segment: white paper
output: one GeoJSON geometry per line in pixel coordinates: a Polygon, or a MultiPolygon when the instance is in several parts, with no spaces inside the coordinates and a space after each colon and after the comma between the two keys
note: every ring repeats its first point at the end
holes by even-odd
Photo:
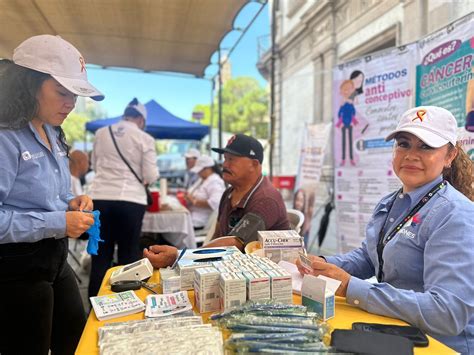
{"type": "Polygon", "coordinates": [[[303,277],[298,270],[298,269],[295,264],[282,260],[277,264],[280,266],[290,273],[292,278],[292,288],[294,293],[301,294],[302,283],[303,281],[303,277]]]}

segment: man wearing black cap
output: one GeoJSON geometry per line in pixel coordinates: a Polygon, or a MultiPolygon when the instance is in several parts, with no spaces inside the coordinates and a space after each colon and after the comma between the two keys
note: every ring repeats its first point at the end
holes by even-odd
{"type": "MultiPolygon", "coordinates": [[[[242,250],[246,244],[255,239],[255,235],[235,237],[230,235],[232,230],[240,220],[250,213],[259,217],[264,225],[263,230],[285,230],[290,229],[285,206],[281,195],[272,185],[268,178],[262,176],[263,148],[259,141],[243,134],[237,134],[230,138],[225,148],[212,148],[213,151],[224,154],[223,173],[223,180],[231,186],[224,192],[220,202],[218,219],[215,233],[212,241],[205,247],[228,246],[236,246],[242,250]]],[[[144,256],[148,258],[155,268],[164,267],[173,263],[177,255],[177,249],[172,247],[155,245],[144,251],[144,256]]]]}
{"type": "MultiPolygon", "coordinates": [[[[289,229],[285,206],[281,195],[272,185],[268,178],[262,176],[263,148],[259,141],[252,137],[242,134],[238,134],[231,137],[224,149],[214,148],[212,150],[224,155],[223,172],[223,180],[231,186],[224,192],[220,203],[218,221],[214,238],[228,235],[231,230],[240,220],[246,214],[250,212],[256,214],[263,220],[266,230],[282,230],[289,229]]],[[[246,244],[253,240],[242,240],[246,244]]]]}

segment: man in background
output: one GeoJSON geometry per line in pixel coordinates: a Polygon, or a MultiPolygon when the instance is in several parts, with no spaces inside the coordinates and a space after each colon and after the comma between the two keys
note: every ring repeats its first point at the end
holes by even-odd
{"type": "Polygon", "coordinates": [[[87,173],[89,166],[89,158],[87,154],[79,150],[75,150],[70,153],[69,161],[69,165],[71,176],[71,187],[72,193],[76,196],[83,195],[84,193],[81,181],[81,178],[87,173]]]}
{"type": "MultiPolygon", "coordinates": [[[[262,175],[263,147],[255,138],[241,134],[237,134],[230,138],[225,148],[213,148],[213,151],[224,154],[223,173],[223,180],[231,186],[223,194],[220,202],[218,219],[213,239],[204,247],[235,246],[244,251],[245,245],[255,239],[255,234],[250,235],[232,236],[233,228],[250,213],[258,216],[261,220],[263,226],[261,230],[286,230],[290,229],[285,206],[281,195],[272,185],[269,179],[262,175]]],[[[144,250],[143,256],[148,258],[155,268],[170,266],[176,259],[178,250],[174,247],[158,245],[154,245],[144,250]]]]}

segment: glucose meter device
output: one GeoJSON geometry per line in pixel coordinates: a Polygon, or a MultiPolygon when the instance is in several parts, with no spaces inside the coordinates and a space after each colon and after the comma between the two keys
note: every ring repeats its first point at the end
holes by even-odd
{"type": "Polygon", "coordinates": [[[138,261],[124,266],[119,268],[113,272],[110,278],[110,282],[111,284],[118,281],[129,281],[138,280],[140,281],[150,277],[153,273],[153,267],[150,262],[146,257],[138,261]]]}

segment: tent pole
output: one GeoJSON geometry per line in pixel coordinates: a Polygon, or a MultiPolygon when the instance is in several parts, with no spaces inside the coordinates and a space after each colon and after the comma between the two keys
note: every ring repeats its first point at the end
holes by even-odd
{"type": "Polygon", "coordinates": [[[270,179],[274,178],[273,177],[274,150],[275,138],[275,64],[276,50],[275,46],[276,28],[276,8],[278,4],[278,0],[272,2],[271,23],[271,74],[270,97],[270,138],[269,167],[269,171],[270,179]]]}
{"type": "MultiPolygon", "coordinates": [[[[222,72],[221,53],[221,49],[219,45],[218,52],[218,61],[219,69],[218,76],[219,80],[218,95],[218,111],[219,109],[218,118],[218,144],[219,148],[222,148],[222,72]]],[[[219,160],[222,160],[222,157],[220,153],[219,156],[219,160]]]]}
{"type": "Polygon", "coordinates": [[[211,80],[211,92],[210,99],[211,97],[210,108],[210,126],[209,145],[209,153],[213,144],[213,140],[214,120],[214,80],[211,80]]]}

